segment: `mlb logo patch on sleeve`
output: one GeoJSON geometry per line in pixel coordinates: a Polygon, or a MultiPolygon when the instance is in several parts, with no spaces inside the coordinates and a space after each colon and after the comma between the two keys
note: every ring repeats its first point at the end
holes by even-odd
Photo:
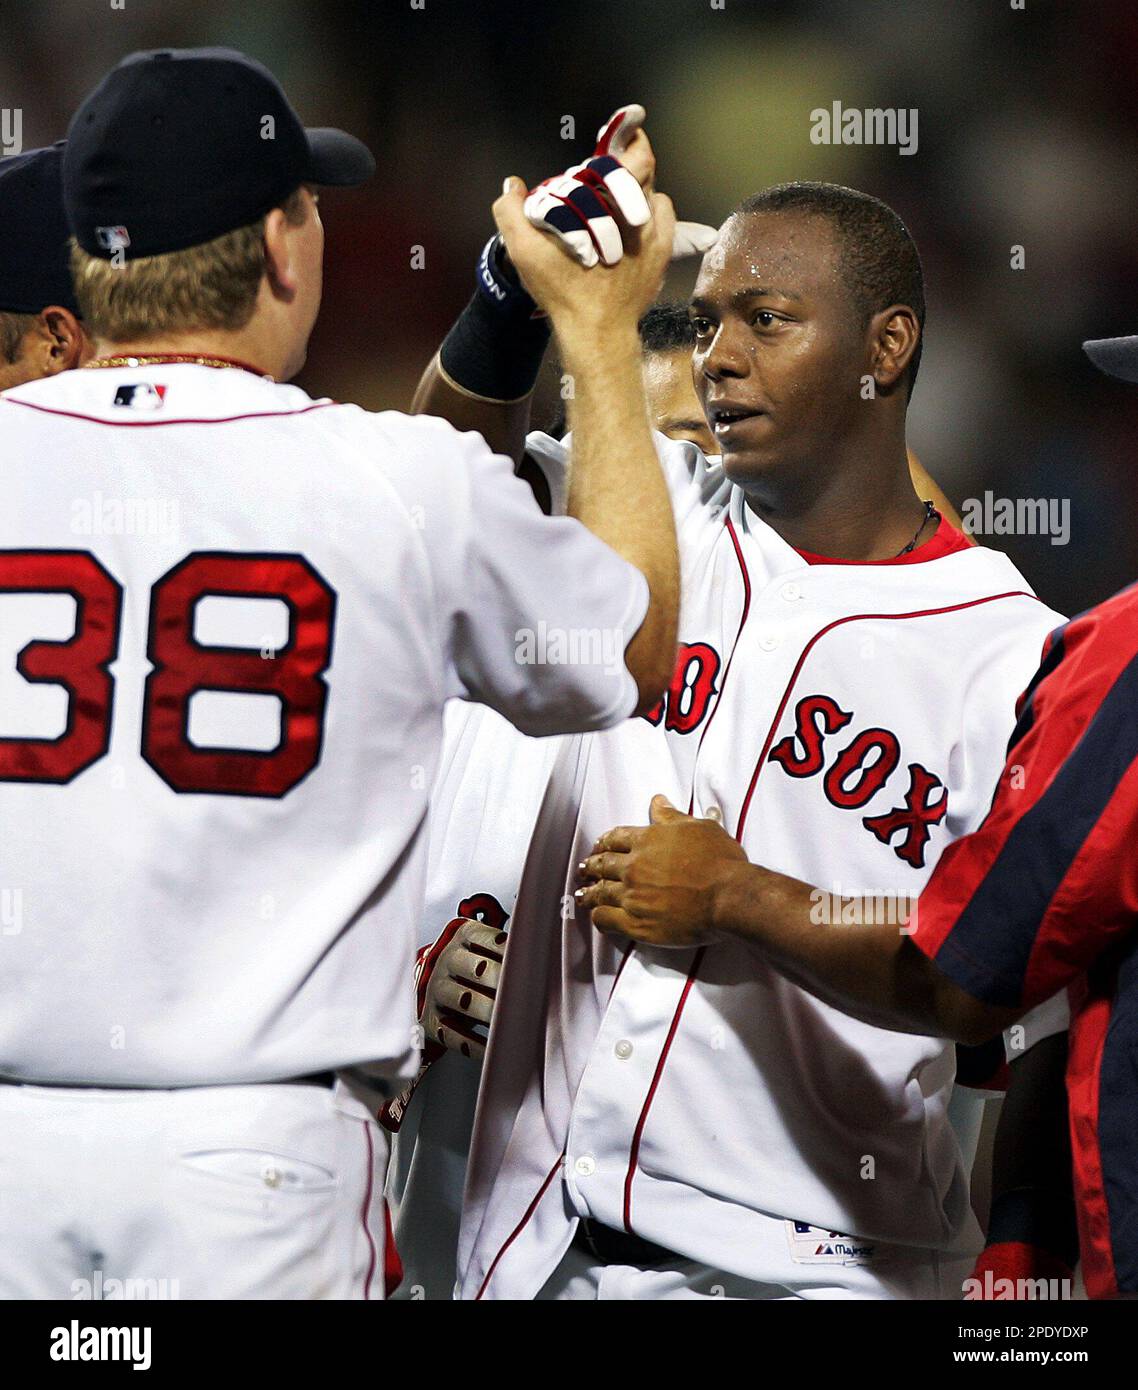
{"type": "Polygon", "coordinates": [[[113,405],[138,411],[152,411],[160,409],[163,405],[167,386],[145,382],[131,385],[120,385],[116,390],[113,405]]]}
{"type": "Polygon", "coordinates": [[[844,1234],[798,1221],[788,1220],[785,1223],[792,1260],[797,1263],[814,1264],[832,1264],[848,1266],[869,1264],[874,1257],[875,1245],[844,1234]]]}

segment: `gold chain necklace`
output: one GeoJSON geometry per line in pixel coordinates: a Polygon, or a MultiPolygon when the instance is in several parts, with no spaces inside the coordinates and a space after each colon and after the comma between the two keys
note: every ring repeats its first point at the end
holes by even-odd
{"type": "Polygon", "coordinates": [[[85,369],[134,368],[149,365],[172,364],[191,364],[217,368],[230,368],[243,370],[271,380],[268,374],[249,364],[238,360],[223,357],[188,354],[139,353],[96,358],[83,365],[85,369]]]}

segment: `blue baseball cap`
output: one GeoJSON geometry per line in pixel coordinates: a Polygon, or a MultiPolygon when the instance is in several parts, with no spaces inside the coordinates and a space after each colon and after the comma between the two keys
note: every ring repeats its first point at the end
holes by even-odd
{"type": "Polygon", "coordinates": [[[69,230],[64,211],[61,178],[63,141],[53,146],[31,150],[0,160],[0,311],[37,314],[48,305],[59,305],[78,313],[69,268],[69,230]]]}
{"type": "Polygon", "coordinates": [[[132,54],[117,65],[83,102],[70,123],[63,172],[64,201],[70,227],[80,246],[91,255],[107,258],[120,251],[127,260],[186,249],[258,220],[303,184],[353,186],[365,182],[375,171],[375,160],[363,142],[338,129],[305,129],[269,69],[239,52],[224,48],[154,50],[132,54]]]}

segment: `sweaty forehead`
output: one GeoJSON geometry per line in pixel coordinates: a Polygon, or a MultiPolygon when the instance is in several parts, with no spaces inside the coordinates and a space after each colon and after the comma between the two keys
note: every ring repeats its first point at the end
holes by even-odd
{"type": "Polygon", "coordinates": [[[704,258],[695,288],[696,297],[719,297],[759,287],[785,291],[806,298],[841,289],[837,238],[828,220],[817,215],[798,211],[735,213],[721,227],[719,241],[704,258]]]}

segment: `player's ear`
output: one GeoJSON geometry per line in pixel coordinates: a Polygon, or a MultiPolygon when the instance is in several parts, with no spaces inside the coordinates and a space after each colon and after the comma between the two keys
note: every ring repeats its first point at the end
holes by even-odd
{"type": "Polygon", "coordinates": [[[51,375],[77,367],[81,364],[88,346],[87,339],[81,324],[71,310],[57,305],[51,305],[40,313],[40,331],[37,349],[41,355],[42,375],[51,375]]]}
{"type": "Polygon", "coordinates": [[[295,224],[291,223],[284,209],[278,207],[271,210],[265,218],[264,232],[265,268],[273,295],[291,301],[299,287],[299,280],[292,239],[288,234],[295,224]]]}
{"type": "Polygon", "coordinates": [[[871,319],[868,332],[871,372],[878,388],[885,389],[891,388],[902,377],[912,358],[920,338],[920,325],[914,311],[907,305],[894,305],[878,313],[871,319]]]}

